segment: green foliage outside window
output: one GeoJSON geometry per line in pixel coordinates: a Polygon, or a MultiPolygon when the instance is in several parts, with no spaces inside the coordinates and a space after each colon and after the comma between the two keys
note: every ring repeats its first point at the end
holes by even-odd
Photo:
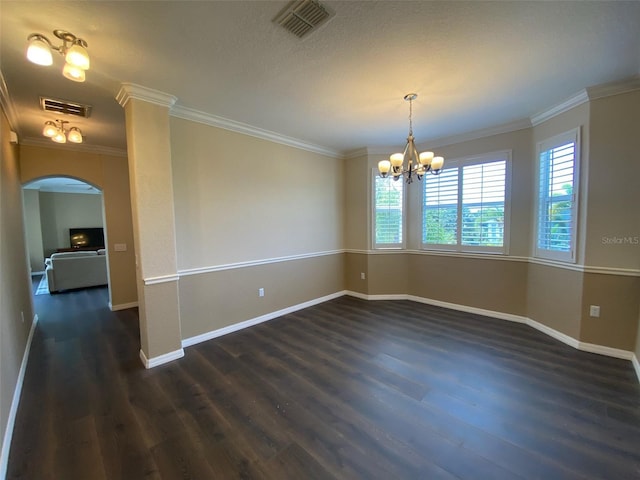
{"type": "Polygon", "coordinates": [[[391,178],[376,177],[374,185],[375,216],[374,220],[375,224],[374,234],[375,240],[375,245],[386,246],[397,246],[403,244],[403,183],[401,180],[395,181],[391,178]]]}
{"type": "Polygon", "coordinates": [[[570,184],[564,184],[561,191],[554,191],[548,203],[547,214],[547,220],[545,224],[547,231],[545,231],[549,249],[563,251],[569,251],[571,247],[572,207],[572,200],[573,186],[570,184]]]}

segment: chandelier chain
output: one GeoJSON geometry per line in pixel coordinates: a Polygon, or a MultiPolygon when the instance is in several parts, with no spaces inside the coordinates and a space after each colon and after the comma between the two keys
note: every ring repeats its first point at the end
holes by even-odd
{"type": "Polygon", "coordinates": [[[413,99],[409,99],[410,103],[409,122],[409,134],[412,135],[413,135],[412,128],[412,105],[413,99]]]}

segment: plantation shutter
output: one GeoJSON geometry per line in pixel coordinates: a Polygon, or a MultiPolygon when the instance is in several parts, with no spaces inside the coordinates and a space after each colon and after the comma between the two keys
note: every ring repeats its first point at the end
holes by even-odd
{"type": "Polygon", "coordinates": [[[504,231],[506,161],[501,161],[465,166],[462,170],[462,207],[461,230],[461,244],[469,246],[502,247],[504,243],[504,231]]]}
{"type": "Polygon", "coordinates": [[[403,195],[404,183],[402,179],[393,181],[393,177],[382,178],[376,174],[374,183],[375,195],[374,194],[375,201],[374,224],[375,247],[380,248],[385,248],[402,247],[404,242],[403,235],[403,206],[404,202],[403,195]]]}
{"type": "Polygon", "coordinates": [[[457,245],[458,215],[458,168],[449,168],[444,170],[438,176],[430,175],[424,175],[423,202],[423,224],[422,240],[423,244],[440,245],[457,245]]]}
{"type": "Polygon", "coordinates": [[[574,232],[573,232],[575,209],[574,174],[575,166],[575,142],[571,142],[540,152],[540,174],[537,243],[538,249],[551,251],[572,253],[574,232]]]}

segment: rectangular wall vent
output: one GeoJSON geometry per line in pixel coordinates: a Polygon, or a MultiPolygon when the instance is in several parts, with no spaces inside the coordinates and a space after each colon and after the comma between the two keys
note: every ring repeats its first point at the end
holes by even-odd
{"type": "Polygon", "coordinates": [[[327,20],[334,14],[318,2],[314,0],[298,0],[291,3],[274,21],[298,37],[301,38],[310,33],[327,20]]]}
{"type": "Polygon", "coordinates": [[[73,115],[81,117],[88,118],[90,115],[92,107],[90,106],[58,99],[47,98],[45,97],[40,97],[40,106],[44,111],[51,112],[58,114],[62,114],[73,115]]]}

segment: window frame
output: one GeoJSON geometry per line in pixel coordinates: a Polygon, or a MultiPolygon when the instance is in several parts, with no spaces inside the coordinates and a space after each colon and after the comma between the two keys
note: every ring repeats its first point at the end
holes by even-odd
{"type": "MultiPolygon", "coordinates": [[[[403,176],[396,181],[402,183],[402,210],[401,214],[402,230],[402,238],[400,243],[384,243],[378,244],[376,241],[376,178],[380,176],[378,168],[371,168],[371,194],[370,196],[372,204],[371,212],[371,241],[372,249],[377,250],[400,250],[406,248],[407,228],[407,221],[406,217],[407,205],[407,189],[406,182],[403,176]]],[[[393,178],[389,175],[388,180],[394,182],[393,178]]]]}
{"type": "Polygon", "coordinates": [[[537,143],[536,154],[536,181],[534,190],[535,200],[535,208],[533,218],[535,223],[533,243],[534,257],[549,260],[570,263],[576,263],[577,259],[578,235],[578,222],[580,195],[581,138],[580,127],[548,138],[537,143]],[[540,185],[542,175],[541,154],[545,152],[573,142],[574,146],[572,198],[571,217],[571,236],[569,252],[540,248],[538,243],[540,230],[541,200],[540,185]]]}
{"type": "Polygon", "coordinates": [[[444,170],[451,168],[458,168],[457,233],[457,240],[455,244],[435,244],[423,242],[424,222],[426,208],[424,198],[426,185],[421,185],[420,206],[420,249],[426,251],[438,251],[462,253],[507,255],[509,251],[510,236],[511,190],[512,150],[501,150],[489,153],[447,160],[444,170]],[[462,217],[461,213],[464,206],[463,199],[464,178],[460,178],[465,167],[490,163],[505,161],[504,223],[503,230],[503,247],[466,245],[462,244],[462,217]]]}

